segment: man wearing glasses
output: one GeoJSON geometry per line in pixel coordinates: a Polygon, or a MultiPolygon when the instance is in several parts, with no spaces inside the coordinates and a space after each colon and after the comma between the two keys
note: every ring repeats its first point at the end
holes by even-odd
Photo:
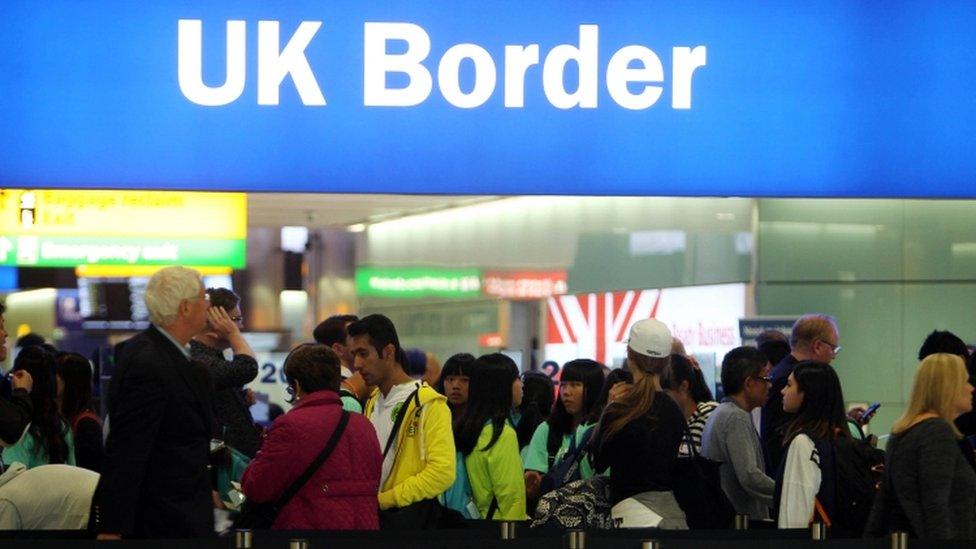
{"type": "Polygon", "coordinates": [[[254,380],[258,373],[258,366],[252,349],[240,333],[243,323],[239,297],[231,290],[224,288],[210,288],[206,290],[210,303],[208,314],[207,329],[191,341],[191,357],[209,371],[214,384],[214,409],[217,422],[216,438],[223,440],[226,445],[253,459],[260,445],[260,434],[255,426],[244,393],[244,386],[254,380]],[[232,360],[226,360],[224,354],[225,349],[230,349],[233,354],[232,360]]]}
{"type": "Polygon", "coordinates": [[[731,350],[723,359],[721,370],[721,379],[726,395],[725,401],[714,410],[708,420],[702,436],[702,455],[721,464],[720,475],[722,489],[738,514],[748,515],[752,520],[764,520],[769,518],[769,509],[773,504],[775,481],[763,471],[765,466],[761,444],[750,415],[753,409],[760,407],[768,400],[771,380],[769,376],[770,366],[765,355],[756,348],[745,346],[731,350]]]}
{"type": "Polygon", "coordinates": [[[830,364],[840,351],[839,336],[836,320],[831,316],[820,314],[808,314],[799,318],[794,324],[790,336],[791,353],[775,365],[771,373],[772,383],[768,401],[762,411],[760,436],[762,440],[766,464],[766,473],[771,476],[775,474],[784,453],[783,442],[784,432],[795,416],[784,411],[781,392],[794,368],[799,362],[812,361],[830,364]]]}

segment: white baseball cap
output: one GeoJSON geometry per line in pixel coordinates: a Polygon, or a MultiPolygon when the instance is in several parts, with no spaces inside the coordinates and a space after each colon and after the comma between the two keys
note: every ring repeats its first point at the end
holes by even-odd
{"type": "Polygon", "coordinates": [[[631,327],[628,341],[628,347],[639,354],[654,358],[662,358],[670,356],[672,345],[672,338],[669,328],[661,321],[652,318],[637,321],[631,327]]]}

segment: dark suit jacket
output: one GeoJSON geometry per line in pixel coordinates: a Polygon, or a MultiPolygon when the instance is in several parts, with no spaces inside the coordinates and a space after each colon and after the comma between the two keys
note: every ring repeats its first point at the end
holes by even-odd
{"type": "Polygon", "coordinates": [[[98,532],[117,533],[130,537],[159,538],[195,537],[213,535],[213,518],[210,476],[207,469],[213,422],[212,386],[205,370],[193,367],[176,346],[159,330],[152,326],[118,348],[117,367],[109,389],[109,434],[106,444],[102,474],[95,497],[95,527],[98,532]]]}
{"type": "Polygon", "coordinates": [[[780,462],[784,454],[783,441],[785,430],[793,419],[795,414],[786,413],[783,409],[782,391],[786,386],[790,374],[799,362],[793,355],[789,354],[775,366],[771,372],[772,382],[768,400],[762,410],[760,435],[762,443],[767,475],[775,479],[779,468],[780,462]]]}

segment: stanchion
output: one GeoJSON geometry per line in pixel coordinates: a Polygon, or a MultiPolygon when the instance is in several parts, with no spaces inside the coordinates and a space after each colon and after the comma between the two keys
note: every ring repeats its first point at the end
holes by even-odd
{"type": "Polygon", "coordinates": [[[891,534],[891,549],[907,549],[908,547],[909,535],[905,532],[895,532],[891,534]]]}
{"type": "Polygon", "coordinates": [[[586,549],[586,532],[582,530],[569,530],[566,534],[566,549],[586,549]]]}
{"type": "Polygon", "coordinates": [[[642,540],[641,545],[641,549],[662,549],[662,545],[661,541],[657,540],[642,540]]]}
{"type": "Polygon", "coordinates": [[[308,540],[304,539],[292,539],[289,543],[289,549],[309,549],[309,544],[308,540]]]}
{"type": "Polygon", "coordinates": [[[234,549],[252,549],[253,539],[251,530],[242,529],[240,530],[235,530],[234,535],[234,549]]]}
{"type": "Polygon", "coordinates": [[[734,527],[735,530],[743,531],[749,529],[749,515],[742,514],[738,514],[735,516],[734,527]]]}
{"type": "Polygon", "coordinates": [[[811,539],[815,541],[823,541],[827,539],[827,527],[824,523],[816,522],[811,524],[811,539]]]}
{"type": "Polygon", "coordinates": [[[516,539],[516,523],[507,521],[500,523],[500,535],[502,540],[511,540],[516,539]]]}

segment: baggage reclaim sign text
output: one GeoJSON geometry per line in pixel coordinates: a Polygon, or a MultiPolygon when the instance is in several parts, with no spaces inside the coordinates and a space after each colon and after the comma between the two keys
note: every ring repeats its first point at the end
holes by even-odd
{"type": "MultiPolygon", "coordinates": [[[[655,105],[670,85],[671,109],[691,110],[693,82],[696,72],[707,65],[707,48],[703,45],[672,47],[669,76],[659,54],[640,44],[623,45],[613,53],[605,67],[599,66],[599,25],[580,25],[572,43],[559,44],[544,53],[538,44],[511,44],[494,53],[475,43],[460,43],[449,47],[439,59],[430,58],[432,41],[428,32],[417,24],[402,22],[366,22],[363,27],[363,105],[370,107],[412,107],[426,102],[435,88],[451,106],[463,109],[479,108],[500,92],[506,108],[524,108],[526,86],[541,86],[550,105],[557,109],[597,109],[601,81],[616,105],[627,110],[645,110],[655,105]],[[406,86],[391,87],[388,76],[406,76],[406,86]],[[473,66],[473,82],[466,82],[462,75],[462,64],[473,66]],[[529,68],[541,66],[541,82],[528,77],[529,68]],[[567,89],[567,78],[576,82],[575,89],[567,89]]],[[[317,78],[305,50],[323,27],[322,21],[303,21],[291,36],[282,41],[279,21],[257,22],[257,104],[278,106],[281,84],[290,76],[303,105],[321,107],[328,105],[328,83],[317,78]]],[[[227,106],[242,96],[247,82],[247,21],[226,20],[225,81],[217,87],[203,83],[203,20],[183,19],[178,22],[178,84],[185,99],[204,106],[227,106]]]]}

